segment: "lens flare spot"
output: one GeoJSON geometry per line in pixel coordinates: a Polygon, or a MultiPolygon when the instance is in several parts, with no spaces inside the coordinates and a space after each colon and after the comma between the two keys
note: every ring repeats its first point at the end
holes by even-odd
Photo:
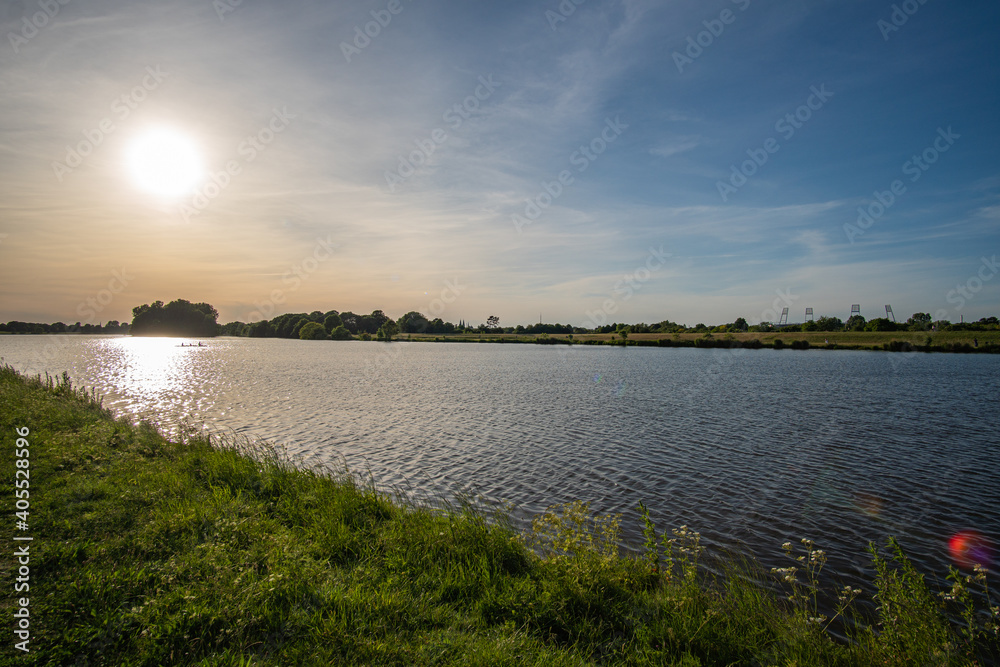
{"type": "Polygon", "coordinates": [[[854,507],[859,511],[871,517],[876,518],[881,515],[884,504],[884,500],[880,496],[865,492],[856,492],[854,496],[854,507]]]}
{"type": "Polygon", "coordinates": [[[992,567],[994,549],[990,541],[978,532],[973,530],[959,531],[949,539],[949,551],[954,562],[962,568],[972,568],[976,563],[988,568],[992,567]]]}

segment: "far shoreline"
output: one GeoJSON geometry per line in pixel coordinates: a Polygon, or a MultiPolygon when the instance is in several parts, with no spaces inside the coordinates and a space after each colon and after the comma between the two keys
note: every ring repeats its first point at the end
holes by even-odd
{"type": "MultiPolygon", "coordinates": [[[[433,342],[557,345],[598,345],[602,346],[719,349],[826,350],[1000,354],[1000,331],[882,332],[774,332],[721,333],[629,334],[624,340],[617,334],[534,334],[500,333],[414,334],[401,334],[389,342],[433,342]]],[[[131,334],[86,334],[77,332],[38,334],[0,332],[0,335],[19,336],[27,335],[70,336],[88,335],[105,336],[131,336],[131,334]]],[[[214,337],[178,336],[161,336],[181,340],[210,340],[214,338],[246,338],[242,336],[223,336],[214,337]]],[[[339,342],[327,340],[316,343],[332,343],[339,342]]],[[[352,339],[363,341],[361,336],[352,339]]],[[[134,336],[140,338],[155,336],[134,336]]]]}
{"type": "Polygon", "coordinates": [[[826,350],[849,350],[903,352],[927,352],[1000,354],[1000,332],[987,331],[983,332],[954,331],[938,332],[784,332],[777,331],[715,334],[693,333],[671,334],[630,334],[623,340],[616,334],[457,334],[444,335],[424,334],[401,334],[397,340],[407,342],[451,342],[507,344],[575,345],[600,345],[638,347],[721,349],[826,350]]]}

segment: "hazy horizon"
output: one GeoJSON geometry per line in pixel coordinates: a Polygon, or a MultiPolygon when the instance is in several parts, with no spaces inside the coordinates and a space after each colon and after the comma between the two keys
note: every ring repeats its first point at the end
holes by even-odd
{"type": "Polygon", "coordinates": [[[544,321],[586,326],[602,311],[610,322],[753,323],[788,305],[790,321],[802,321],[805,309],[846,320],[856,302],[869,320],[891,305],[899,321],[918,311],[956,322],[1000,314],[996,256],[1000,241],[1000,47],[997,3],[828,2],[581,0],[426,4],[403,0],[335,4],[176,0],[148,4],[14,0],[0,7],[0,321],[130,322],[132,306],[181,298],[214,305],[223,322],[315,310],[409,312],[477,324],[496,314],[504,327],[544,321]]]}

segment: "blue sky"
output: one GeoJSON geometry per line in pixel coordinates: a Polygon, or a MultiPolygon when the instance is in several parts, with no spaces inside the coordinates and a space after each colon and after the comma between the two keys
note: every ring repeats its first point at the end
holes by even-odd
{"type": "Polygon", "coordinates": [[[136,304],[178,298],[211,302],[226,321],[307,310],[383,310],[396,317],[410,310],[478,323],[495,314],[507,325],[543,320],[585,325],[597,321],[710,323],[770,319],[786,305],[799,322],[806,308],[846,319],[854,302],[871,319],[890,303],[899,318],[922,310],[955,321],[1000,314],[1000,278],[992,259],[1000,249],[1000,7],[994,2],[710,1],[425,2],[410,0],[343,3],[187,0],[130,2],[5,2],[0,19],[0,320],[125,321],[136,304]],[[164,126],[190,140],[204,170],[191,191],[172,197],[140,191],[125,158],[145,135],[164,126]],[[859,206],[876,214],[858,226],[859,206]]]}

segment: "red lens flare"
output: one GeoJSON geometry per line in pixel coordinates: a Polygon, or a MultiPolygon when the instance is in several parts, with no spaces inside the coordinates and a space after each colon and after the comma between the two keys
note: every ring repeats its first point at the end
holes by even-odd
{"type": "Polygon", "coordinates": [[[972,568],[976,563],[988,568],[992,567],[994,550],[990,541],[975,530],[959,531],[949,539],[949,549],[952,560],[962,568],[972,568]]]}

